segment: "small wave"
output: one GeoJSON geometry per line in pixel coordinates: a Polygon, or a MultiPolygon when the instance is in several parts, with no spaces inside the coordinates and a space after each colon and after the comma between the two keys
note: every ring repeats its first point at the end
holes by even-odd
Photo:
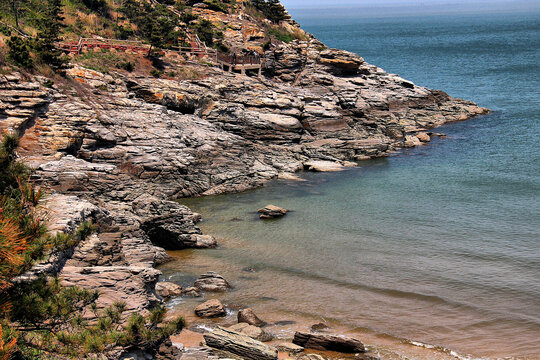
{"type": "Polygon", "coordinates": [[[460,354],[453,350],[448,349],[444,347],[425,343],[420,342],[411,340],[405,340],[404,342],[415,346],[424,348],[426,349],[435,350],[439,352],[444,353],[453,357],[460,360],[487,360],[487,358],[474,358],[469,356],[465,356],[460,354]]]}
{"type": "Polygon", "coordinates": [[[204,324],[199,324],[195,327],[198,329],[202,330],[206,332],[213,332],[214,330],[214,328],[206,325],[204,324]]]}

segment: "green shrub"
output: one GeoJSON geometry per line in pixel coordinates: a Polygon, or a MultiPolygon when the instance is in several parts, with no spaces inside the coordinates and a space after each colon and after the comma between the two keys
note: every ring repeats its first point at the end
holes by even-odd
{"type": "Polygon", "coordinates": [[[32,59],[30,56],[30,50],[28,45],[28,41],[20,37],[16,36],[12,36],[7,40],[7,44],[9,48],[7,56],[10,61],[19,66],[26,68],[33,68],[33,63],[32,59]]]}

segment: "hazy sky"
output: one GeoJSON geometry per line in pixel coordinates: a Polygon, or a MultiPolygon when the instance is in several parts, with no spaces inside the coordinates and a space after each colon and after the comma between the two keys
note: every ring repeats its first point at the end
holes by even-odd
{"type": "Polygon", "coordinates": [[[534,3],[539,1],[537,0],[281,0],[284,5],[289,8],[302,7],[311,7],[315,6],[319,7],[350,6],[371,6],[398,5],[409,5],[413,6],[426,5],[453,4],[475,5],[482,4],[505,4],[509,6],[522,4],[525,3],[534,3]]]}

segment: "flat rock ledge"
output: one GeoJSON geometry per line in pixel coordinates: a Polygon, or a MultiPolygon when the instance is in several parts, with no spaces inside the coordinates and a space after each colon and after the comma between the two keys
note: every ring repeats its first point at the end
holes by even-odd
{"type": "Polygon", "coordinates": [[[260,216],[261,219],[269,219],[281,217],[285,215],[289,212],[289,210],[273,205],[268,205],[263,208],[259,209],[258,213],[262,214],[260,216]]]}
{"type": "Polygon", "coordinates": [[[332,335],[296,332],[294,336],[293,343],[306,348],[318,350],[325,350],[346,353],[362,353],[367,351],[363,343],[356,339],[332,335]]]}
{"type": "Polygon", "coordinates": [[[257,360],[277,360],[278,356],[278,350],[267,345],[248,336],[232,330],[220,327],[210,333],[204,334],[206,345],[212,348],[228,352],[246,359],[257,360]]]}

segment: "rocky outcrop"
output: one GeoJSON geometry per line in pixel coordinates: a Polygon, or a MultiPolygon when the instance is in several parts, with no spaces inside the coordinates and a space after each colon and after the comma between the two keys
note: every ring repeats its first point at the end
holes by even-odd
{"type": "Polygon", "coordinates": [[[223,305],[220,301],[216,299],[212,299],[196,307],[195,312],[196,315],[202,318],[210,318],[221,317],[226,315],[225,307],[223,305]]]}
{"type": "Polygon", "coordinates": [[[260,213],[260,218],[263,219],[268,219],[282,217],[287,214],[289,210],[273,205],[268,205],[258,210],[258,213],[260,213]]]}
{"type": "MultiPolygon", "coordinates": [[[[130,312],[141,312],[161,300],[154,294],[159,272],[152,268],[167,259],[164,249],[209,248],[217,246],[216,239],[204,235],[196,225],[201,216],[172,200],[184,197],[237,192],[257,187],[274,178],[294,178],[293,173],[304,169],[316,171],[336,171],[365,159],[387,156],[398,149],[426,144],[430,139],[430,129],[448,122],[465,120],[488,111],[473,103],[451,97],[443,92],[420,87],[394,74],[390,74],[352,53],[330,49],[289,22],[284,25],[302,36],[290,43],[272,43],[265,55],[264,79],[239,76],[194,63],[183,67],[204,75],[194,80],[159,79],[135,74],[103,73],[75,66],[53,85],[48,79],[15,73],[0,76],[0,131],[8,130],[21,135],[19,155],[34,168],[33,179],[63,195],[53,207],[58,213],[58,231],[72,231],[83,219],[92,218],[99,226],[98,231],[76,247],[61,254],[55,254],[32,270],[37,273],[58,273],[65,285],[76,285],[100,291],[99,306],[105,306],[115,300],[126,300],[130,312]]],[[[242,45],[246,39],[262,42],[261,33],[247,17],[222,13],[229,25],[224,35],[228,43],[242,45]]],[[[230,285],[222,278],[211,276],[199,281],[199,289],[208,291],[228,289],[230,285]]],[[[300,342],[332,344],[340,342],[335,339],[315,340],[299,336],[300,342]]],[[[275,358],[264,348],[256,353],[255,358],[275,358]]],[[[202,8],[200,16],[218,16],[202,8]]],[[[220,344],[229,343],[223,339],[214,341],[220,344]]],[[[217,306],[217,314],[225,312],[217,306]]]]}
{"type": "Polygon", "coordinates": [[[227,291],[231,287],[229,283],[220,275],[214,272],[208,272],[203,274],[195,281],[194,286],[196,288],[203,291],[209,291],[214,292],[227,291]]]}
{"type": "Polygon", "coordinates": [[[333,351],[345,353],[362,353],[367,351],[363,343],[356,339],[338,336],[322,334],[317,334],[300,332],[296,332],[294,336],[293,343],[302,347],[312,349],[333,351]]]}
{"type": "Polygon", "coordinates": [[[245,359],[260,360],[277,360],[278,356],[278,351],[274,348],[268,346],[259,341],[255,340],[248,336],[219,326],[217,329],[210,333],[204,334],[206,345],[212,348],[222,350],[239,356],[245,359]]]}
{"type": "Polygon", "coordinates": [[[267,323],[259,318],[251,308],[245,308],[247,309],[242,309],[238,311],[238,323],[246,323],[250,325],[260,327],[266,325],[267,323]]]}

